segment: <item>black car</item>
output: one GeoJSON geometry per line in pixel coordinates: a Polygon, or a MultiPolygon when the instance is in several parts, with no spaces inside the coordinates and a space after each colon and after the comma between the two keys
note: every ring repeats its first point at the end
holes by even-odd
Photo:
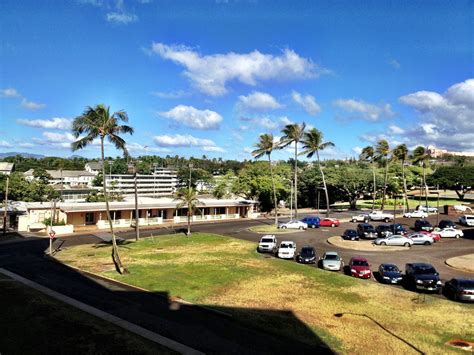
{"type": "Polygon", "coordinates": [[[398,265],[392,264],[381,264],[379,267],[379,273],[382,284],[383,283],[397,284],[402,282],[402,276],[401,272],[397,266],[398,265]]]}
{"type": "Polygon", "coordinates": [[[382,224],[383,225],[378,225],[376,228],[376,230],[378,238],[384,238],[388,237],[393,234],[393,233],[390,226],[382,224]]]}
{"type": "Polygon", "coordinates": [[[408,263],[405,267],[405,280],[407,288],[414,290],[418,290],[434,292],[439,293],[442,289],[442,282],[440,281],[439,274],[436,270],[431,264],[423,263],[408,263]]]}
{"type": "Polygon", "coordinates": [[[438,227],[442,229],[449,227],[456,228],[456,225],[453,221],[449,220],[441,220],[439,223],[438,227]]]}
{"type": "Polygon", "coordinates": [[[366,223],[361,223],[363,224],[358,224],[357,228],[357,232],[359,236],[360,237],[368,239],[376,239],[377,237],[377,232],[375,228],[370,224],[366,223]]]}
{"type": "Polygon", "coordinates": [[[352,229],[346,229],[343,234],[342,237],[344,240],[349,240],[354,241],[359,240],[359,236],[356,230],[352,229]]]}
{"type": "Polygon", "coordinates": [[[316,251],[315,251],[314,247],[310,246],[303,246],[298,254],[297,255],[297,259],[296,257],[297,262],[302,263],[312,264],[316,263],[317,259],[316,251]]]}
{"type": "Polygon", "coordinates": [[[406,228],[401,224],[392,224],[390,225],[390,229],[392,233],[392,234],[405,235],[407,232],[406,228]]]}
{"type": "Polygon", "coordinates": [[[415,230],[419,231],[423,230],[424,231],[429,231],[427,232],[433,231],[433,227],[428,221],[423,219],[420,219],[415,221],[415,226],[414,224],[415,230]]]}
{"type": "Polygon", "coordinates": [[[474,302],[474,280],[468,279],[453,278],[445,283],[443,290],[443,292],[446,296],[451,298],[456,301],[463,301],[474,302]]]}

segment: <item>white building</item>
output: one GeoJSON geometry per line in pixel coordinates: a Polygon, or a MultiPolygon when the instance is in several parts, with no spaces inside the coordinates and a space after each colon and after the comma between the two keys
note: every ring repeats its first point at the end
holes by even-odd
{"type": "MultiPolygon", "coordinates": [[[[49,181],[49,185],[68,185],[74,187],[80,186],[84,186],[91,187],[92,183],[96,176],[95,174],[86,171],[66,170],[45,170],[52,177],[49,181]]],[[[24,173],[25,178],[30,181],[34,179],[34,169],[30,169],[24,173]]]]}
{"type": "Polygon", "coordinates": [[[89,162],[85,164],[85,171],[86,171],[95,175],[98,175],[102,170],[102,166],[101,162],[97,162],[93,161],[94,162],[89,162]]]}
{"type": "Polygon", "coordinates": [[[14,163],[2,162],[0,162],[0,174],[6,175],[10,175],[13,171],[14,167],[14,163]]]}

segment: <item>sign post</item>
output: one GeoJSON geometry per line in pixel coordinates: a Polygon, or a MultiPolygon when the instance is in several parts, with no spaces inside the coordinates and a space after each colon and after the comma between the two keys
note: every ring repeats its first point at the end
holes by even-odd
{"type": "Polygon", "coordinates": [[[49,250],[49,254],[52,255],[52,243],[56,236],[56,234],[54,230],[52,230],[47,234],[49,234],[50,240],[49,250]]]}

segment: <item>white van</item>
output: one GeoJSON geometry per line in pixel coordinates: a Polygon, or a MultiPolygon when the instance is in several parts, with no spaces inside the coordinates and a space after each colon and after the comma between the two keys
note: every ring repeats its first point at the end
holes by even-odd
{"type": "Polygon", "coordinates": [[[474,226],[474,215],[465,215],[459,218],[459,223],[466,226],[474,226]]]}

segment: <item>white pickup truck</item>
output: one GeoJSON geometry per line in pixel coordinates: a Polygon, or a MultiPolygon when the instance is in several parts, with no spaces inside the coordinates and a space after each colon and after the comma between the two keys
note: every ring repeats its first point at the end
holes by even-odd
{"type": "Polygon", "coordinates": [[[369,216],[372,221],[382,221],[386,222],[393,221],[394,219],[394,215],[389,213],[385,213],[382,211],[374,211],[370,213],[369,212],[369,216]]]}

